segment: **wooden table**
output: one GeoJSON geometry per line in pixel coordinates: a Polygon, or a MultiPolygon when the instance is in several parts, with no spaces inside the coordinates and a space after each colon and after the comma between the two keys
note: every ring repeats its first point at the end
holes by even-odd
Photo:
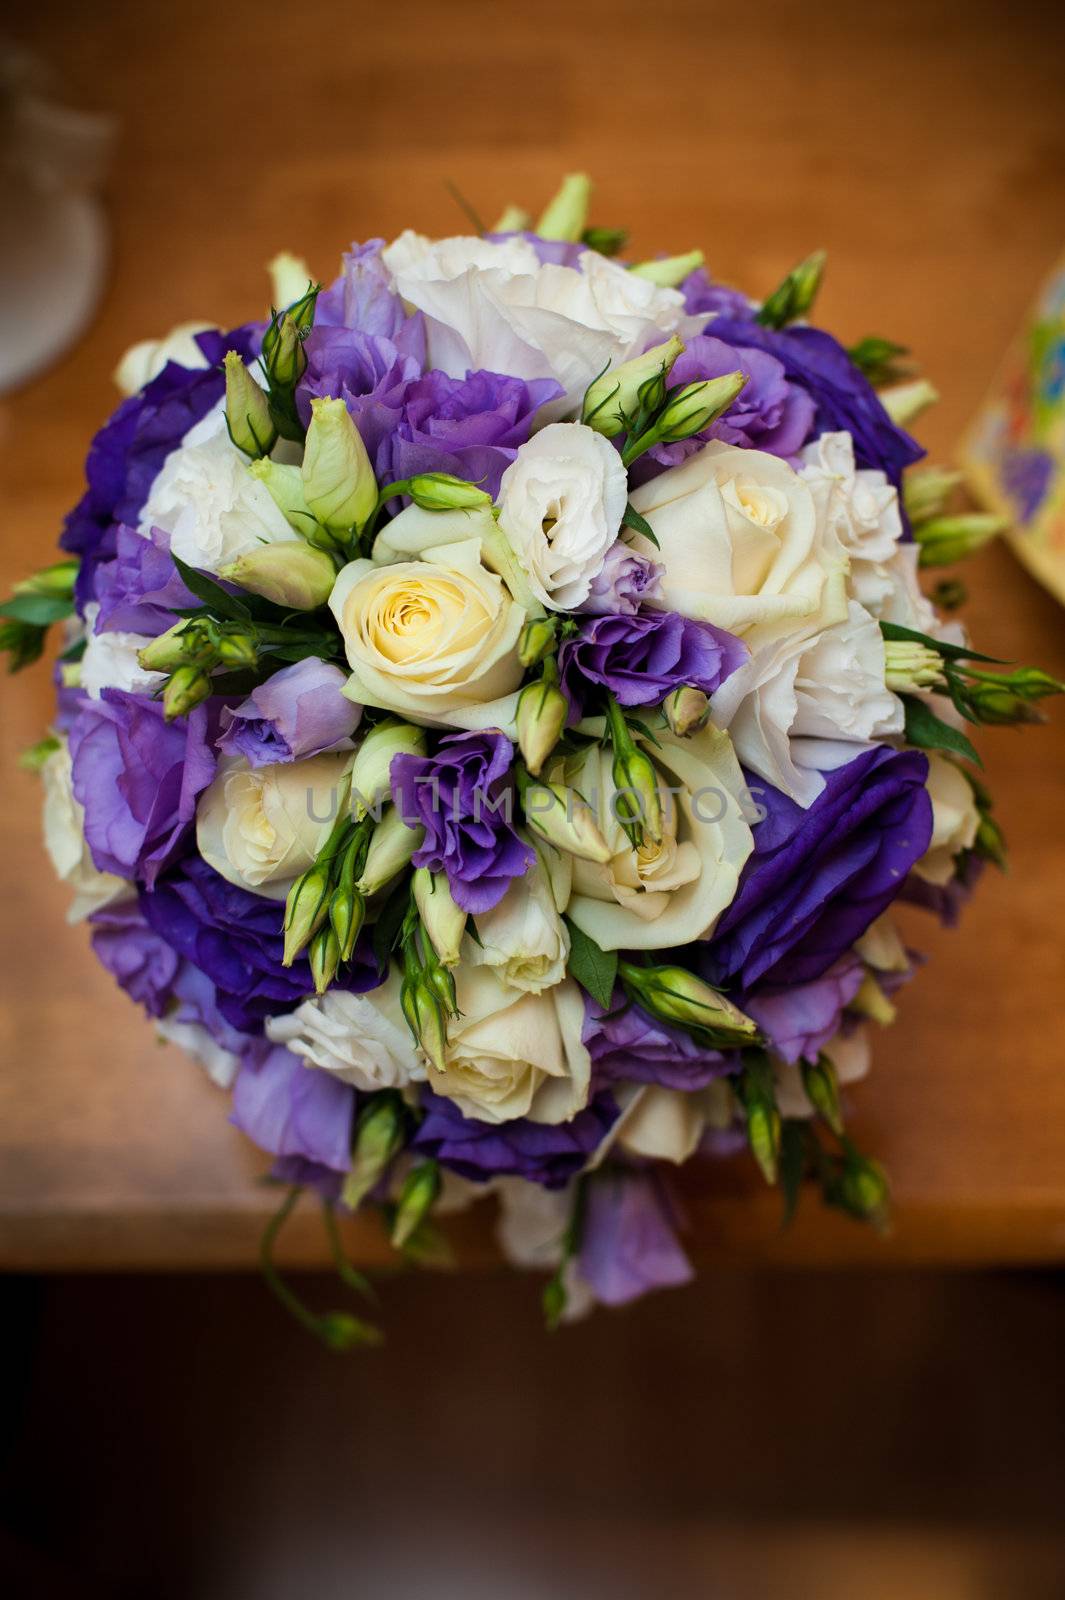
{"type": "MultiPolygon", "coordinates": [[[[333,0],[314,6],[112,1],[104,12],[43,0],[10,25],[63,73],[76,99],[117,112],[124,128],[111,193],[116,242],[112,282],[96,326],[59,369],[0,405],[3,585],[48,559],[64,511],[78,497],[86,441],[115,401],[107,376],[127,343],[196,316],[231,324],[262,312],[268,291],[261,266],[280,247],[296,248],[327,278],[347,241],[414,225],[437,234],[464,227],[444,180],[455,180],[489,220],[510,199],[540,204],[563,171],[583,166],[597,176],[596,221],[630,226],[635,254],[703,246],[719,275],[763,293],[808,249],[826,246],[831,265],[818,316],[847,340],[875,331],[913,346],[945,397],[919,431],[935,455],[948,456],[1063,238],[1065,162],[1060,105],[1061,22],[1040,21],[1040,7],[904,0],[872,18],[849,6],[772,0],[753,11],[679,0],[667,8],[616,1],[519,7],[414,0],[386,11],[333,0]]],[[[1065,993],[1063,953],[1065,718],[1040,733],[988,733],[981,742],[1013,852],[1009,879],[990,875],[957,934],[946,936],[917,913],[907,923],[931,962],[904,996],[898,1025],[878,1038],[873,1078],[854,1094],[856,1138],[882,1156],[894,1177],[898,1224],[887,1242],[808,1203],[789,1236],[779,1234],[777,1196],[759,1192],[746,1162],[685,1174],[696,1254],[707,1260],[1002,1262],[1065,1259],[1065,993]]],[[[36,781],[15,769],[17,753],[45,730],[52,694],[41,668],[13,683],[4,699],[0,953],[0,1265],[23,1269],[248,1265],[272,1198],[257,1183],[264,1161],[227,1123],[225,1099],[145,1022],[92,959],[85,930],[63,924],[65,899],[40,848],[36,781]]],[[[1065,616],[1002,549],[972,563],[970,620],[978,642],[1065,675],[1065,616]]],[[[319,1224],[309,1208],[288,1234],[288,1259],[307,1264],[324,1259],[319,1224]]],[[[465,1260],[489,1255],[487,1217],[472,1217],[456,1229],[465,1260]]],[[[352,1246],[369,1262],[383,1258],[375,1226],[353,1225],[352,1246]]]]}

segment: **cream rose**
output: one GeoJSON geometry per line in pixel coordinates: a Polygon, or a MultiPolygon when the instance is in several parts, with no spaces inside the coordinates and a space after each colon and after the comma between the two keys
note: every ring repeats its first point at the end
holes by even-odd
{"type": "Polygon", "coordinates": [[[75,924],[109,903],[135,895],[135,887],[120,877],[99,871],[94,865],[84,834],[84,810],[73,793],[71,758],[65,740],[46,759],[40,769],[44,792],[43,817],[44,843],[57,875],[75,894],[66,919],[75,924]]]}
{"type": "Polygon", "coordinates": [[[587,599],[592,584],[617,536],[628,497],[627,473],[616,450],[597,431],[578,423],[555,423],[543,429],[518,450],[517,458],[503,473],[499,497],[499,522],[528,578],[535,597],[552,610],[575,610],[587,599]]]}
{"type": "Polygon", "coordinates": [[[345,773],[352,759],[349,752],[323,754],[306,760],[251,768],[243,757],[221,760],[216,777],[198,803],[197,842],[201,856],[227,881],[271,899],[283,900],[293,879],[309,868],[328,837],[346,792],[345,773]]]}
{"type": "Polygon", "coordinates": [[[809,625],[828,626],[845,616],[844,581],[848,560],[817,508],[810,488],[786,462],[763,452],[712,442],[687,460],[632,492],[631,503],[652,527],[660,548],[638,534],[631,537],[633,547],[664,568],[658,595],[646,604],[712,623],[753,641],[774,626],[782,632],[809,625]]]}
{"type": "Polygon", "coordinates": [[[445,1073],[429,1067],[428,1077],[433,1090],[454,1100],[465,1115],[496,1124],[526,1116],[543,1123],[568,1122],[588,1101],[592,1063],[581,1038],[584,1019],[583,999],[577,985],[569,979],[538,995],[508,986],[491,968],[460,965],[455,971],[459,1016],[449,1021],[445,1073]]]}
{"type": "Polygon", "coordinates": [[[932,803],[933,829],[928,851],[914,866],[913,871],[926,881],[939,886],[947,884],[955,874],[957,855],[973,846],[979,826],[980,818],[973,789],[960,769],[940,754],[929,753],[929,772],[926,784],[932,803]]]}
{"type": "Polygon", "coordinates": [[[658,949],[687,944],[708,935],[720,913],[733,901],[741,869],[753,849],[752,833],[742,813],[747,790],[728,734],[710,726],[684,741],[659,731],[659,748],[644,746],[663,774],[663,840],[657,845],[648,839],[634,850],[616,816],[610,752],[597,744],[590,747],[572,781],[589,804],[614,855],[605,865],[575,859],[568,917],[603,949],[658,949]]]}
{"type": "Polygon", "coordinates": [[[477,939],[466,936],[462,949],[462,960],[472,966],[485,966],[494,970],[510,987],[537,994],[563,981],[570,948],[569,935],[557,909],[551,882],[540,861],[519,880],[515,881],[492,911],[475,916],[477,939]]]}
{"type": "Polygon", "coordinates": [[[522,671],[516,649],[526,613],[510,596],[499,578],[481,565],[479,540],[435,548],[432,560],[380,566],[365,560],[354,561],[340,571],[329,603],[340,626],[352,675],[344,693],[359,703],[385,708],[428,724],[472,728],[511,725],[522,671]]]}
{"type": "Polygon", "coordinates": [[[876,562],[890,560],[903,532],[897,492],[882,471],[855,468],[853,439],[849,433],[841,431],[822,435],[802,452],[801,477],[811,488],[819,514],[831,529],[848,555],[876,562]]]}
{"type": "Polygon", "coordinates": [[[393,967],[384,984],[364,996],[331,988],[321,997],[305,1001],[291,1013],[269,1019],[265,1028],[269,1039],[282,1044],[310,1065],[330,1072],[340,1080],[366,1092],[407,1086],[426,1077],[425,1060],[415,1045],[401,1008],[399,972],[393,967]]]}

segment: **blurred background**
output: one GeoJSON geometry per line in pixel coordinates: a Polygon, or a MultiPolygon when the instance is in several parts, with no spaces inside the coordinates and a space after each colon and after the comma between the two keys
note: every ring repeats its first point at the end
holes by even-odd
{"type": "MultiPolygon", "coordinates": [[[[51,683],[40,668],[3,695],[0,959],[0,1319],[11,1343],[1,1374],[0,1574],[40,1594],[271,1599],[275,1596],[667,1596],[1013,1600],[1065,1594],[1063,1320],[1065,1236],[1065,840],[1060,836],[1065,717],[1023,738],[993,730],[980,741],[1011,846],[1011,879],[987,881],[956,934],[914,924],[930,957],[854,1100],[856,1137],[886,1161],[896,1186],[897,1226],[885,1242],[807,1206],[789,1236],[744,1167],[695,1176],[687,1195],[698,1284],[549,1337],[541,1329],[537,1284],[497,1269],[486,1223],[474,1219],[457,1238],[461,1272],[385,1282],[385,1350],[341,1361],[287,1322],[252,1273],[264,1214],[260,1161],[227,1124],[217,1091],[152,1033],[94,962],[39,849],[38,793],[16,758],[48,725],[51,683]]],[[[847,342],[876,333],[910,346],[944,398],[916,429],[934,460],[950,461],[1065,239],[1065,14],[1033,0],[903,0],[866,6],[774,0],[743,10],[705,1],[400,4],[108,0],[106,7],[41,0],[0,23],[5,124],[0,199],[0,579],[3,587],[48,560],[64,514],[80,493],[86,442],[116,402],[109,376],[127,345],[193,319],[229,326],[267,309],[267,260],[293,248],[327,281],[351,239],[467,228],[449,183],[490,220],[511,200],[537,210],[570,169],[594,174],[596,223],[629,227],[634,258],[703,246],[715,275],[761,296],[813,248],[830,254],[817,319],[847,342]]],[[[1065,676],[1065,616],[1002,546],[970,564],[968,620],[979,644],[1065,676]]],[[[317,1269],[324,1255],[314,1212],[298,1216],[285,1249],[290,1266],[317,1269]]],[[[352,1231],[353,1251],[373,1266],[381,1241],[352,1231]]],[[[300,1288],[320,1306],[336,1289],[310,1274],[300,1288]]]]}

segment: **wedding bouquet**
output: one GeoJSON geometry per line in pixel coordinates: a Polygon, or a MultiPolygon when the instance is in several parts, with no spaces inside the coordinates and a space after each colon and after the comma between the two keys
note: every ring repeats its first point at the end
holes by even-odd
{"type": "Polygon", "coordinates": [[[806,1177],[832,1206],[877,1223],[887,1214],[886,1177],[846,1136],[842,1089],[867,1071],[869,1023],[887,1023],[915,962],[889,917],[895,900],[915,901],[952,920],[985,862],[1004,851],[964,723],[1027,722],[1056,681],[975,653],[951,611],[964,597],[955,579],[925,598],[918,570],[955,560],[998,530],[993,518],[950,513],[952,474],[910,470],[923,453],[902,427],[931,395],[884,339],[847,348],[807,322],[824,263],[811,256],[760,304],[708,277],[701,253],[623,265],[624,234],[587,225],[588,180],[571,176],[536,223],[512,209],[494,229],[435,241],[412,232],[354,247],[326,290],[291,256],[274,262],[276,311],[230,332],[195,325],[129,352],[116,375],[127,396],[90,445],[86,493],[65,521],[64,560],[18,586],[0,628],[17,666],[37,656],[48,624],[64,625],[55,728],[28,757],[44,776],[46,843],[104,967],[231,1095],[231,1120],[271,1156],[286,1197],[265,1241],[267,1276],[294,1312],[338,1348],[375,1336],[359,1317],[308,1310],[271,1263],[275,1233],[304,1188],[319,1194],[343,1279],[363,1285],[342,1254],[336,1213],[376,1209],[404,1257],[438,1254],[437,1215],[488,1192],[511,1260],[546,1270],[549,1322],[690,1277],[669,1175],[681,1163],[746,1148],[791,1208],[806,1177]]]}

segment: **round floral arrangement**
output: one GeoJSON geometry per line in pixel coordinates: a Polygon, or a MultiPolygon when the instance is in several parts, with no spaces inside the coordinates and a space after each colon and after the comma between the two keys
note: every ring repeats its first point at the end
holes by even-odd
{"type": "Polygon", "coordinates": [[[439,1249],[434,1215],[491,1193],[506,1254],[549,1273],[544,1305],[550,1322],[689,1278],[669,1175],[681,1163],[746,1148],[791,1208],[806,1176],[830,1204],[877,1223],[887,1214],[885,1174],[847,1138],[841,1089],[868,1069],[870,1023],[887,1023],[915,961],[890,920],[892,902],[908,898],[951,920],[985,862],[1004,850],[964,723],[1031,721],[1054,680],[977,655],[951,612],[964,597],[955,579],[925,598],[918,570],[956,560],[999,530],[991,517],[949,512],[954,476],[929,467],[904,427],[930,395],[884,339],[847,349],[808,322],[823,263],[811,256],[761,305],[711,280],[700,253],[623,265],[623,234],[587,224],[588,180],[571,176],[537,222],[511,210],[492,231],[434,241],[412,232],[351,248],[329,289],[288,256],[273,263],[278,311],[229,333],[196,325],[130,351],[116,375],[127,396],[91,443],[84,496],[65,521],[64,560],[19,585],[0,626],[16,667],[36,657],[49,624],[64,624],[55,728],[28,757],[44,777],[46,843],[105,968],[231,1097],[231,1119],[268,1153],[287,1194],[265,1242],[268,1277],[293,1311],[338,1348],[375,1336],[353,1313],[313,1314],[275,1274],[268,1247],[302,1188],[318,1192],[345,1282],[362,1285],[341,1255],[335,1213],[376,1207],[397,1250],[417,1260],[439,1249]]]}

